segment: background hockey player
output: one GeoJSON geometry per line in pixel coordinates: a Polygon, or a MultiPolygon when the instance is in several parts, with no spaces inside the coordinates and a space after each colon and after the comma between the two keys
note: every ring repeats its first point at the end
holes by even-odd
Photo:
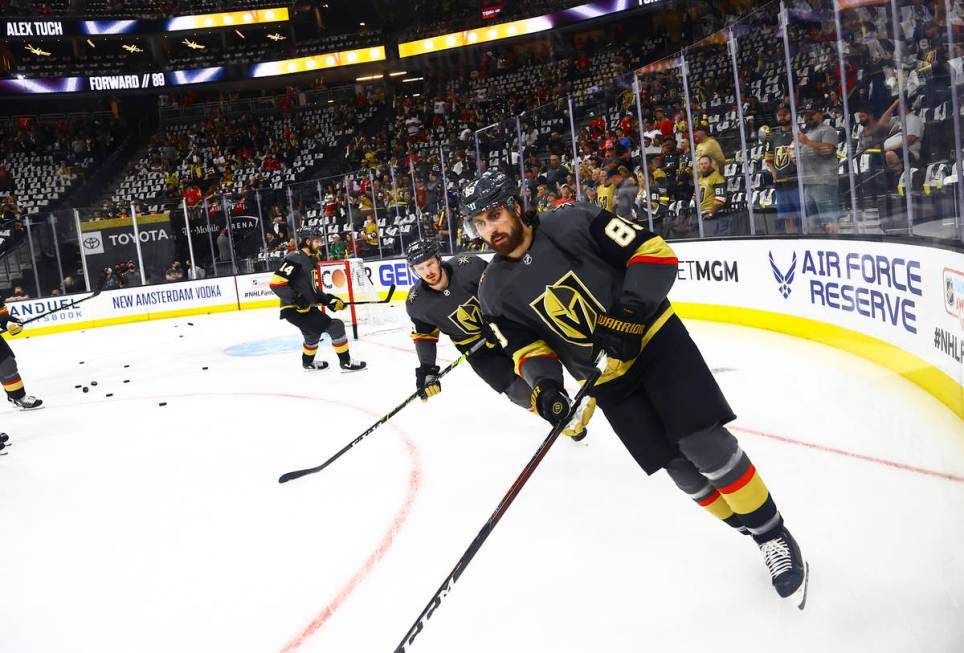
{"type": "Polygon", "coordinates": [[[544,214],[539,222],[531,214],[523,218],[514,183],[499,171],[489,171],[465,187],[462,200],[467,231],[484,239],[498,253],[489,265],[478,292],[484,315],[505,349],[513,356],[517,372],[533,387],[532,407],[549,422],[558,423],[568,414],[569,399],[563,388],[562,365],[579,380],[591,373],[596,352],[605,351],[610,361],[595,387],[595,399],[621,441],[648,475],[664,467],[681,490],[712,514],[753,537],[761,549],[777,592],[804,607],[807,567],[766,486],[737,441],[723,426],[735,417],[699,351],[666,297],[677,275],[678,259],[662,238],[599,207],[578,201],[544,214]]]}
{"type": "Polygon", "coordinates": [[[365,362],[351,360],[345,326],[342,320],[330,317],[321,311],[320,304],[334,311],[343,310],[346,305],[340,298],[323,292],[318,286],[316,270],[324,243],[323,237],[313,232],[303,232],[298,244],[299,249],[287,255],[270,280],[270,288],[281,298],[281,317],[297,327],[302,332],[304,339],[302,361],[303,369],[312,371],[328,368],[328,362],[315,360],[321,335],[328,332],[338,357],[341,369],[345,371],[357,371],[366,368],[365,362]]]}
{"type": "MultiPolygon", "coordinates": [[[[24,384],[20,376],[15,356],[5,339],[0,338],[0,380],[7,395],[8,401],[24,410],[29,410],[41,408],[43,404],[42,400],[26,394],[24,384]]],[[[4,303],[0,301],[0,329],[15,336],[23,330],[18,319],[12,317],[4,303]]]]}
{"type": "MultiPolygon", "coordinates": [[[[416,370],[417,393],[425,401],[441,391],[440,368],[436,363],[437,345],[440,333],[445,333],[463,354],[486,335],[477,294],[480,281],[486,266],[486,261],[478,256],[461,254],[444,263],[439,255],[439,247],[437,241],[423,240],[411,244],[406,251],[406,258],[419,280],[410,292],[406,305],[407,312],[413,324],[412,337],[420,363],[416,370]]],[[[477,375],[498,393],[504,394],[514,403],[528,410],[531,404],[531,389],[525,381],[514,373],[512,361],[500,346],[492,343],[467,358],[477,375]]],[[[584,429],[574,433],[565,433],[578,441],[585,437],[584,429]]]]}

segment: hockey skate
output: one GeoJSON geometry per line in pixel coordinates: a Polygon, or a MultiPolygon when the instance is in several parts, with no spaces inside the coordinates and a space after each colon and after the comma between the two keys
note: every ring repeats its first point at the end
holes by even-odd
{"type": "Polygon", "coordinates": [[[353,361],[349,360],[347,361],[343,361],[340,363],[340,367],[343,373],[354,372],[360,371],[366,369],[366,363],[363,361],[353,361]]]}
{"type": "Polygon", "coordinates": [[[308,372],[320,371],[326,369],[330,366],[327,361],[314,361],[310,363],[303,363],[303,369],[308,372]]]}
{"type": "Polygon", "coordinates": [[[7,452],[3,450],[7,447],[11,445],[7,444],[9,440],[9,436],[5,433],[0,433],[0,455],[7,455],[7,452]]]}
{"type": "Polygon", "coordinates": [[[15,399],[9,396],[7,400],[23,410],[35,410],[43,407],[43,401],[35,397],[28,395],[26,395],[18,399],[15,399]]]}
{"type": "Polygon", "coordinates": [[[764,556],[764,560],[771,574],[773,586],[782,598],[789,598],[800,610],[804,609],[806,603],[809,575],[809,564],[803,559],[799,546],[786,528],[781,526],[778,536],[760,544],[759,547],[764,556]]]}

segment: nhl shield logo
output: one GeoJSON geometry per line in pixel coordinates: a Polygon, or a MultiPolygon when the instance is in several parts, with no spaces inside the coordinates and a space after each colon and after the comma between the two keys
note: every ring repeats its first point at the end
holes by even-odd
{"type": "Polygon", "coordinates": [[[797,263],[797,257],[794,251],[791,263],[786,273],[783,273],[777,265],[771,250],[769,253],[769,261],[774,277],[779,285],[778,290],[786,300],[792,292],[791,286],[795,277],[795,270],[797,263]]]}
{"type": "Polygon", "coordinates": [[[467,335],[473,335],[478,334],[481,330],[483,322],[481,308],[478,299],[474,296],[461,305],[452,313],[448,316],[449,320],[453,323],[467,335]]]}
{"type": "Polygon", "coordinates": [[[555,283],[547,287],[544,293],[530,304],[543,321],[557,334],[567,341],[579,346],[591,346],[593,333],[598,317],[605,309],[574,272],[570,271],[555,283]]]}

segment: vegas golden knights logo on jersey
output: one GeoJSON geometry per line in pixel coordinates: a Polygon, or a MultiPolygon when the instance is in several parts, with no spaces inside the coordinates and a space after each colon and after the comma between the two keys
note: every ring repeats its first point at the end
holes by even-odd
{"type": "Polygon", "coordinates": [[[782,169],[787,167],[791,162],[791,146],[780,146],[776,148],[774,160],[774,164],[777,169],[782,169]]]}
{"type": "Polygon", "coordinates": [[[544,293],[530,304],[543,321],[556,333],[567,341],[579,346],[591,346],[592,342],[591,338],[598,317],[605,309],[586,287],[575,273],[570,271],[555,283],[547,287],[544,293]]]}
{"type": "Polygon", "coordinates": [[[461,305],[452,313],[448,317],[456,326],[468,335],[478,334],[481,330],[483,321],[481,307],[478,299],[474,296],[461,305]]]}

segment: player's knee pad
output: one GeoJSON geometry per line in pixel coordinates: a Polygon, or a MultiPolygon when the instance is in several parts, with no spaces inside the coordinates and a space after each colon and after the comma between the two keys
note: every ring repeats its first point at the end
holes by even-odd
{"type": "Polygon", "coordinates": [[[0,360],[0,379],[11,379],[19,376],[18,369],[15,357],[11,356],[8,356],[0,360]]]}
{"type": "Polygon", "coordinates": [[[531,396],[532,390],[523,378],[517,378],[504,390],[504,394],[509,398],[511,402],[522,407],[528,411],[531,407],[531,396]]]}
{"type": "Polygon", "coordinates": [[[686,458],[691,461],[698,468],[701,473],[712,481],[720,479],[733,469],[737,467],[744,455],[735,437],[721,425],[714,425],[713,427],[696,432],[683,438],[679,441],[679,448],[686,458]]]}
{"type": "Polygon", "coordinates": [[[685,493],[692,496],[696,495],[704,490],[708,484],[706,479],[695,466],[691,461],[684,457],[680,456],[673,459],[665,466],[667,473],[677,486],[685,493]]]}
{"type": "Polygon", "coordinates": [[[332,340],[333,344],[338,344],[347,340],[346,331],[344,323],[341,319],[333,318],[328,328],[328,332],[332,340]]]}

